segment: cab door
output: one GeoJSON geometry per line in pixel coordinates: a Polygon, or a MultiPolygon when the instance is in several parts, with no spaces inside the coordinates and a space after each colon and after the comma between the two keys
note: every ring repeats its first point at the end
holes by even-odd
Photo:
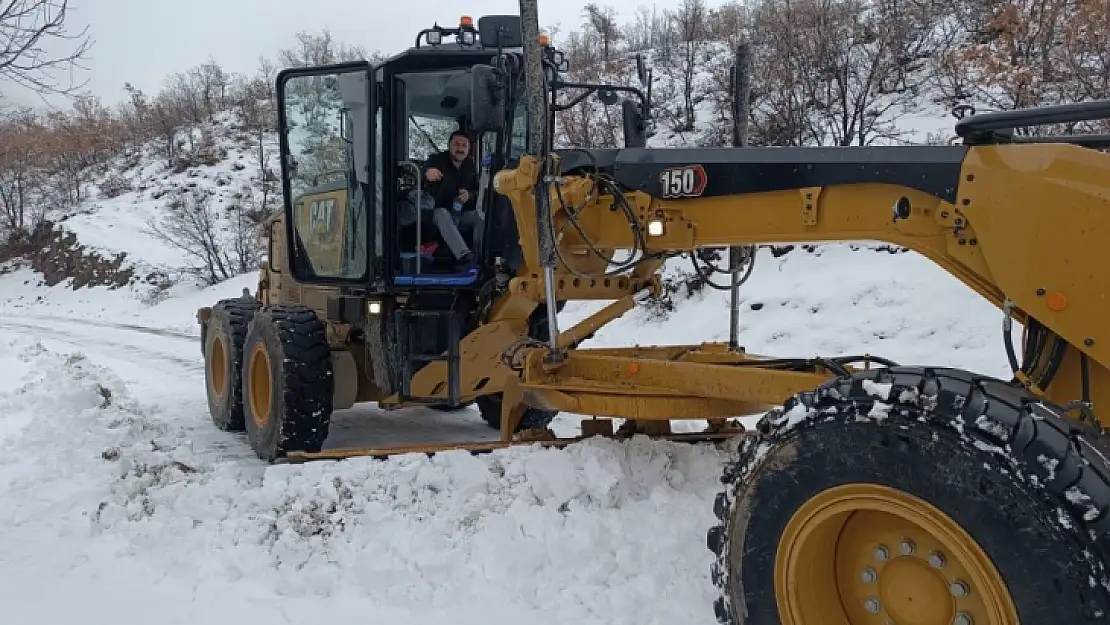
{"type": "Polygon", "coordinates": [[[279,137],[286,237],[285,242],[291,277],[300,284],[368,287],[374,277],[371,260],[375,241],[370,225],[376,222],[375,173],[373,168],[375,91],[371,63],[359,61],[322,66],[284,69],[277,77],[279,137]]]}

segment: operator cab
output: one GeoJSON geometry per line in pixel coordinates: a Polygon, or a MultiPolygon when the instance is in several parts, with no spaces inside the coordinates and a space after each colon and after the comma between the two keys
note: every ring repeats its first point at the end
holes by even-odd
{"type": "Polygon", "coordinates": [[[502,222],[513,217],[507,199],[491,191],[493,173],[526,150],[526,115],[522,102],[495,131],[476,132],[471,123],[473,67],[492,65],[501,54],[522,54],[519,16],[485,16],[476,27],[465,15],[457,28],[433,27],[418,34],[416,45],[373,68],[365,61],[283,71],[278,80],[283,182],[291,211],[285,225],[294,277],[301,283],[363,286],[374,292],[475,288],[517,244],[515,227],[502,222]],[[460,211],[452,199],[465,199],[460,211]]]}
{"type": "MultiPolygon", "coordinates": [[[[393,128],[404,129],[392,137],[397,180],[394,204],[398,220],[397,237],[399,265],[395,279],[397,285],[425,285],[466,286],[477,280],[484,255],[483,244],[490,204],[497,202],[491,189],[497,132],[476,132],[469,123],[470,117],[472,73],[469,66],[425,71],[401,71],[393,75],[391,89],[398,116],[404,115],[404,124],[396,123],[393,128]],[[458,259],[467,250],[473,260],[469,263],[458,259]],[[421,207],[419,220],[414,220],[418,196],[421,207]]],[[[518,156],[523,147],[523,110],[510,157],[518,156]]]]}
{"type": "MultiPolygon", "coordinates": [[[[374,66],[364,61],[283,70],[277,78],[278,118],[284,201],[283,233],[271,233],[270,241],[283,240],[285,254],[269,271],[282,290],[293,287],[301,300],[329,321],[348,325],[363,344],[375,385],[384,397],[396,395],[396,403],[459,407],[464,395],[478,396],[490,378],[472,379],[462,388],[460,338],[473,332],[526,263],[510,198],[492,191],[494,175],[530,151],[521,23],[519,16],[484,16],[476,26],[465,16],[457,27],[425,29],[418,36],[415,46],[374,66]],[[447,367],[440,383],[412,386],[415,374],[437,360],[447,367]],[[465,205],[455,211],[456,197],[465,205]],[[317,290],[306,285],[337,287],[317,290]]],[[[569,106],[594,92],[606,104],[616,103],[616,91],[637,91],[626,87],[565,83],[566,58],[541,38],[549,123],[553,124],[558,88],[586,89],[569,106]]],[[[529,334],[541,340],[546,310],[536,307],[528,321],[529,334]]],[[[626,123],[626,146],[643,145],[643,135],[636,123],[626,123]]],[[[499,420],[500,411],[490,403],[483,412],[499,420]]],[[[648,99],[639,93],[643,112],[649,110],[648,99]]],[[[544,159],[550,146],[536,150],[544,159]]]]}

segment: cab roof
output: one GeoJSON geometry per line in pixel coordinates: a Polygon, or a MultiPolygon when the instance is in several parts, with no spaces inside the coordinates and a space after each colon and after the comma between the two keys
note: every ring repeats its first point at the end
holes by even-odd
{"type": "Polygon", "coordinates": [[[502,52],[523,52],[523,42],[520,16],[514,15],[491,15],[479,17],[476,30],[467,24],[470,18],[463,16],[458,27],[441,27],[437,25],[423,31],[417,36],[416,45],[388,58],[382,65],[389,67],[391,71],[420,71],[440,68],[465,67],[492,61],[497,52],[499,42],[502,52]],[[443,41],[435,45],[426,41],[428,32],[439,32],[441,41],[444,36],[455,36],[455,41],[449,42],[443,41]],[[476,33],[473,45],[463,44],[461,34],[465,29],[476,33]]]}

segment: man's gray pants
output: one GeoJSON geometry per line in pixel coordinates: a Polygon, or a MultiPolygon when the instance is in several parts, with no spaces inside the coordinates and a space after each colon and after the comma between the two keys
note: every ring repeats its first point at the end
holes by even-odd
{"type": "MultiPolygon", "coordinates": [[[[480,239],[482,232],[482,219],[476,211],[468,211],[452,214],[454,212],[442,207],[433,207],[430,196],[424,195],[422,207],[425,211],[431,210],[433,217],[433,221],[456,259],[460,258],[470,251],[460,231],[460,227],[469,229],[473,232],[476,245],[480,239]]],[[[410,200],[402,202],[399,214],[399,220],[402,226],[410,225],[416,222],[416,214],[415,203],[411,200],[414,193],[410,193],[410,200]]]]}

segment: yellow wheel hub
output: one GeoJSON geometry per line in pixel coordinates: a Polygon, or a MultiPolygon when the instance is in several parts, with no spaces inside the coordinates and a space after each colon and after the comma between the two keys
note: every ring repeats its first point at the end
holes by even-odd
{"type": "Polygon", "coordinates": [[[228,382],[226,373],[227,369],[227,353],[222,338],[218,335],[216,335],[208,352],[208,378],[212,393],[217,397],[223,398],[226,394],[228,382]]]}
{"type": "Polygon", "coordinates": [[[867,484],[851,484],[828,489],[804,504],[786,526],[775,559],[775,592],[783,625],[1019,625],[1016,608],[1003,579],[985,552],[964,529],[930,503],[889,487],[867,484]]]}
{"type": "Polygon", "coordinates": [[[257,428],[261,429],[268,425],[272,403],[272,395],[270,365],[270,360],[263,343],[258,343],[252,351],[249,363],[248,372],[250,384],[249,403],[252,419],[257,428]]]}

